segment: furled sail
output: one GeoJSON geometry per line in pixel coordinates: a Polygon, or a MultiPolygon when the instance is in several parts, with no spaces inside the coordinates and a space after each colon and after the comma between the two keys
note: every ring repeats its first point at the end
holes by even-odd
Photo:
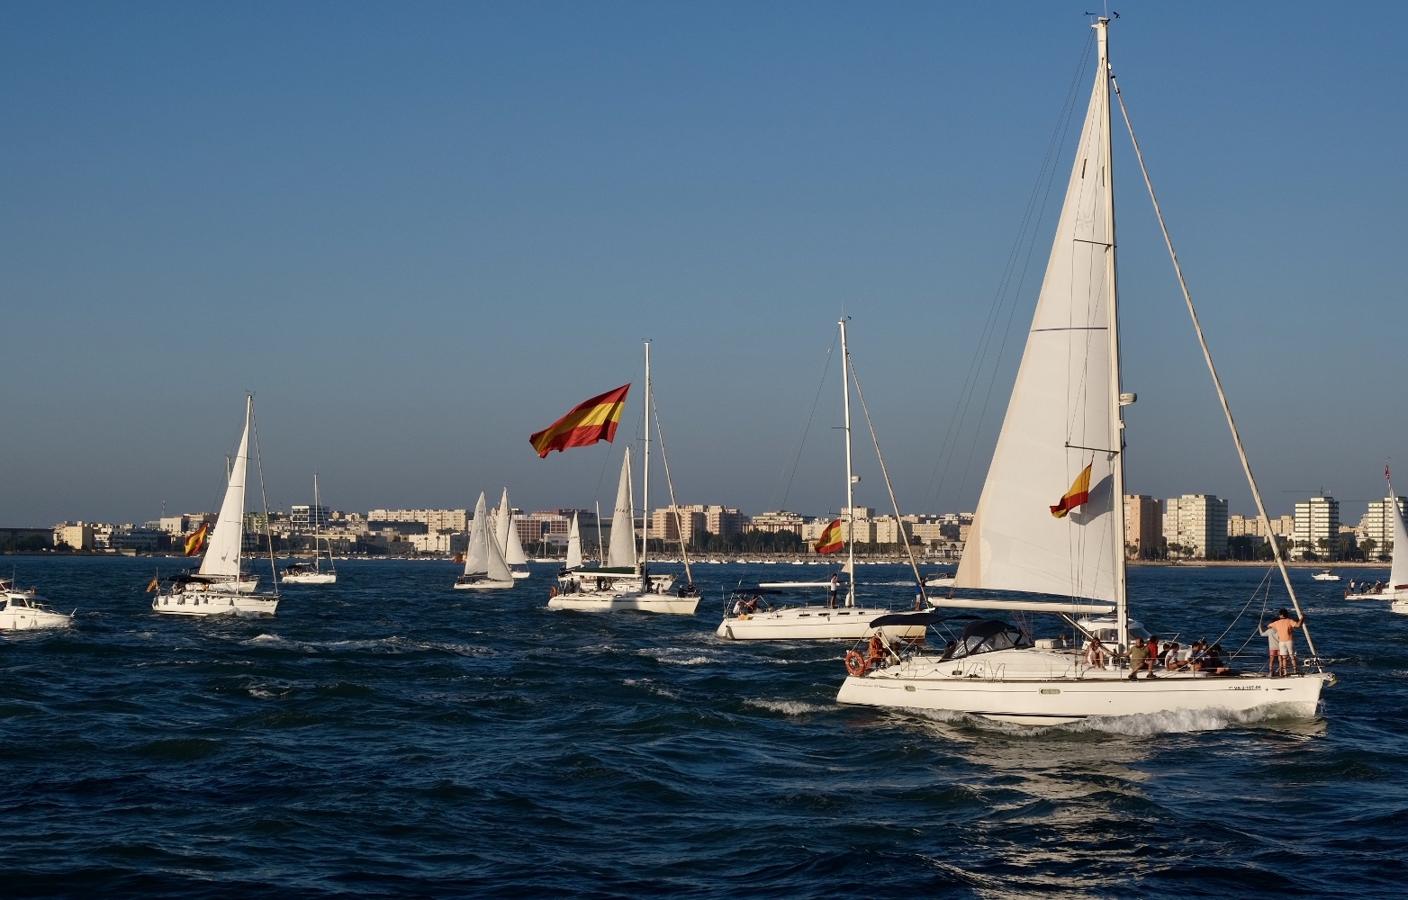
{"type": "Polygon", "coordinates": [[[1116,477],[1121,447],[1117,424],[1118,359],[1112,359],[1113,293],[1113,223],[1109,217],[1111,187],[1108,154],[1109,88],[1103,64],[1097,74],[1036,309],[1010,400],[955,581],[957,587],[1027,591],[1113,601],[1121,583],[1116,568],[1123,565],[1123,536],[1115,525],[1116,477]]]}

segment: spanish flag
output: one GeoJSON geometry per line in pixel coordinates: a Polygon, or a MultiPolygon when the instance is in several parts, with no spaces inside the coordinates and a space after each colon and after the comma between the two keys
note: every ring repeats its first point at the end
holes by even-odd
{"type": "Polygon", "coordinates": [[[1089,492],[1092,463],[1087,465],[1076,478],[1067,493],[1063,496],[1058,504],[1049,507],[1051,514],[1058,519],[1066,517],[1071,510],[1087,502],[1089,498],[1089,492]]]}
{"type": "Polygon", "coordinates": [[[159,588],[159,577],[154,577],[148,584],[146,590],[148,592],[156,592],[159,588]]]}
{"type": "Polygon", "coordinates": [[[541,458],[546,458],[552,450],[560,452],[568,448],[590,445],[602,440],[613,441],[630,385],[630,383],[584,401],[545,429],[530,436],[530,442],[541,458]]]}
{"type": "Polygon", "coordinates": [[[827,525],[819,537],[815,545],[816,552],[823,555],[839,552],[844,546],[841,523],[841,519],[837,518],[827,525]]]}
{"type": "Polygon", "coordinates": [[[189,556],[194,556],[200,553],[205,547],[209,529],[209,523],[203,523],[196,531],[187,536],[184,546],[184,555],[189,556]]]}

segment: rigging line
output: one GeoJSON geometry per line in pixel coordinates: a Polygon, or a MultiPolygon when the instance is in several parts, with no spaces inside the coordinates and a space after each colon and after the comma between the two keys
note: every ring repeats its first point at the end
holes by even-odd
{"type": "MultiPolygon", "coordinates": [[[[250,412],[250,426],[254,437],[256,465],[260,480],[261,498],[264,520],[264,528],[270,556],[272,583],[274,593],[277,597],[279,583],[270,524],[265,483],[262,471],[262,452],[260,448],[257,427],[251,401],[250,412]]],[[[240,580],[238,571],[236,577],[236,584],[240,580]]]]}
{"type": "MultiPolygon", "coordinates": [[[[1017,306],[1016,300],[1024,289],[1036,245],[1036,225],[1045,215],[1053,188],[1059,152],[1071,127],[1074,108],[1079,96],[1079,85],[1095,44],[1093,37],[1087,39],[1084,51],[1069,83],[1066,98],[1047,145],[1009,260],[1019,256],[1022,244],[1027,245],[1020,278],[1015,289],[1009,292],[1006,288],[1011,284],[1010,267],[1004,271],[990,315],[996,318],[1003,302],[1011,302],[999,354],[993,361],[994,372],[990,379],[987,397],[978,415],[979,422],[985,417],[993,380],[1010,336],[1017,306]]],[[[947,481],[949,471],[983,366],[981,362],[991,341],[985,337],[976,348],[963,388],[956,404],[960,408],[956,421],[952,418],[934,468],[936,473],[942,460],[937,488],[931,471],[929,496],[936,503],[947,481]]],[[[960,483],[966,484],[971,466],[972,450],[960,483]]],[[[976,448],[978,428],[974,427],[973,448],[976,448]]]]}
{"type": "Polygon", "coordinates": [[[682,520],[670,472],[664,436],[657,405],[656,391],[652,389],[650,403],[655,423],[656,432],[659,438],[661,455],[671,506],[674,513],[684,567],[688,585],[693,585],[692,572],[687,548],[683,536],[682,520]]]}
{"type": "Polygon", "coordinates": [[[837,345],[840,336],[833,335],[832,342],[828,349],[822,373],[810,412],[790,468],[787,472],[786,486],[782,493],[781,501],[776,508],[780,510],[785,509],[810,429],[812,426],[829,371],[829,366],[837,345]]]}
{"type": "MultiPolygon", "coordinates": [[[[1238,429],[1203,331],[1169,232],[1167,227],[1126,106],[1115,76],[1111,71],[1110,79],[1167,249],[1199,344],[1214,385],[1240,461],[1251,490],[1262,526],[1271,535],[1270,522],[1238,429]]],[[[1279,542],[1273,539],[1270,543],[1274,559],[1298,618],[1303,620],[1303,613],[1280,551],[1279,542]]],[[[1309,630],[1303,623],[1301,628],[1312,656],[1319,658],[1309,630]]]]}
{"type": "Polygon", "coordinates": [[[878,437],[865,400],[853,359],[845,358],[842,364],[848,368],[869,431],[896,520],[897,528],[915,579],[916,588],[923,602],[923,608],[929,609],[927,593],[915,559],[912,546],[905,532],[903,522],[891,479],[878,442],[878,437]]]}

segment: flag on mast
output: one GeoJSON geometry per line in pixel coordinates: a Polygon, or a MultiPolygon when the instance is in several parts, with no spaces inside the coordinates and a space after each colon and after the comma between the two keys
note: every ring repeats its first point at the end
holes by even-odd
{"type": "Polygon", "coordinates": [[[838,517],[825,527],[814,545],[817,553],[825,555],[839,552],[844,546],[844,541],[842,533],[842,521],[838,517]]]}
{"type": "Polygon", "coordinates": [[[1058,519],[1066,517],[1071,510],[1087,502],[1089,498],[1089,492],[1092,464],[1087,465],[1077,477],[1059,503],[1049,507],[1051,514],[1058,519]]]}
{"type": "Polygon", "coordinates": [[[209,523],[203,523],[198,529],[187,537],[184,544],[184,555],[189,557],[199,554],[205,547],[209,529],[209,523]]]}
{"type": "Polygon", "coordinates": [[[612,442],[619,423],[630,383],[583,401],[545,429],[531,435],[530,442],[541,458],[546,458],[552,450],[560,452],[568,448],[590,445],[602,440],[612,442]]]}

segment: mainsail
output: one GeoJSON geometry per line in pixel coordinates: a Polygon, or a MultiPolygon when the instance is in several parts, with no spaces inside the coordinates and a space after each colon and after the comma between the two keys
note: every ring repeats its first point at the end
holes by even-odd
{"type": "Polygon", "coordinates": [[[1393,515],[1393,525],[1394,543],[1392,551],[1392,560],[1389,584],[1395,589],[1408,585],[1408,532],[1405,528],[1404,511],[1399,509],[1399,502],[1390,482],[1388,507],[1387,511],[1393,515]]]}
{"type": "Polygon", "coordinates": [[[1112,193],[1108,155],[1109,93],[1106,68],[1102,57],[1037,305],[1010,401],[955,581],[957,587],[1027,591],[1114,601],[1122,591],[1123,537],[1115,504],[1122,503],[1118,473],[1121,447],[1117,412],[1118,360],[1113,357],[1114,304],[1112,193]],[[1087,465],[1091,467],[1087,498],[1059,519],[1054,513],[1087,465]]]}
{"type": "Polygon", "coordinates": [[[583,565],[583,560],[581,538],[577,514],[574,513],[570,525],[566,555],[565,568],[570,571],[580,569],[583,565]]]}
{"type": "Polygon", "coordinates": [[[199,569],[201,576],[237,577],[240,573],[246,475],[249,455],[248,448],[252,414],[252,395],[247,398],[245,424],[238,448],[230,469],[226,490],[213,533],[199,569]]]}
{"type": "Polygon", "coordinates": [[[488,544],[493,542],[488,521],[485,496],[481,491],[470,527],[470,533],[464,568],[464,575],[480,575],[487,573],[489,555],[488,544]]]}
{"type": "Polygon", "coordinates": [[[630,467],[630,448],[627,447],[624,454],[613,518],[607,563],[608,567],[621,567],[634,568],[637,563],[636,547],[634,537],[633,497],[630,467]]]}

